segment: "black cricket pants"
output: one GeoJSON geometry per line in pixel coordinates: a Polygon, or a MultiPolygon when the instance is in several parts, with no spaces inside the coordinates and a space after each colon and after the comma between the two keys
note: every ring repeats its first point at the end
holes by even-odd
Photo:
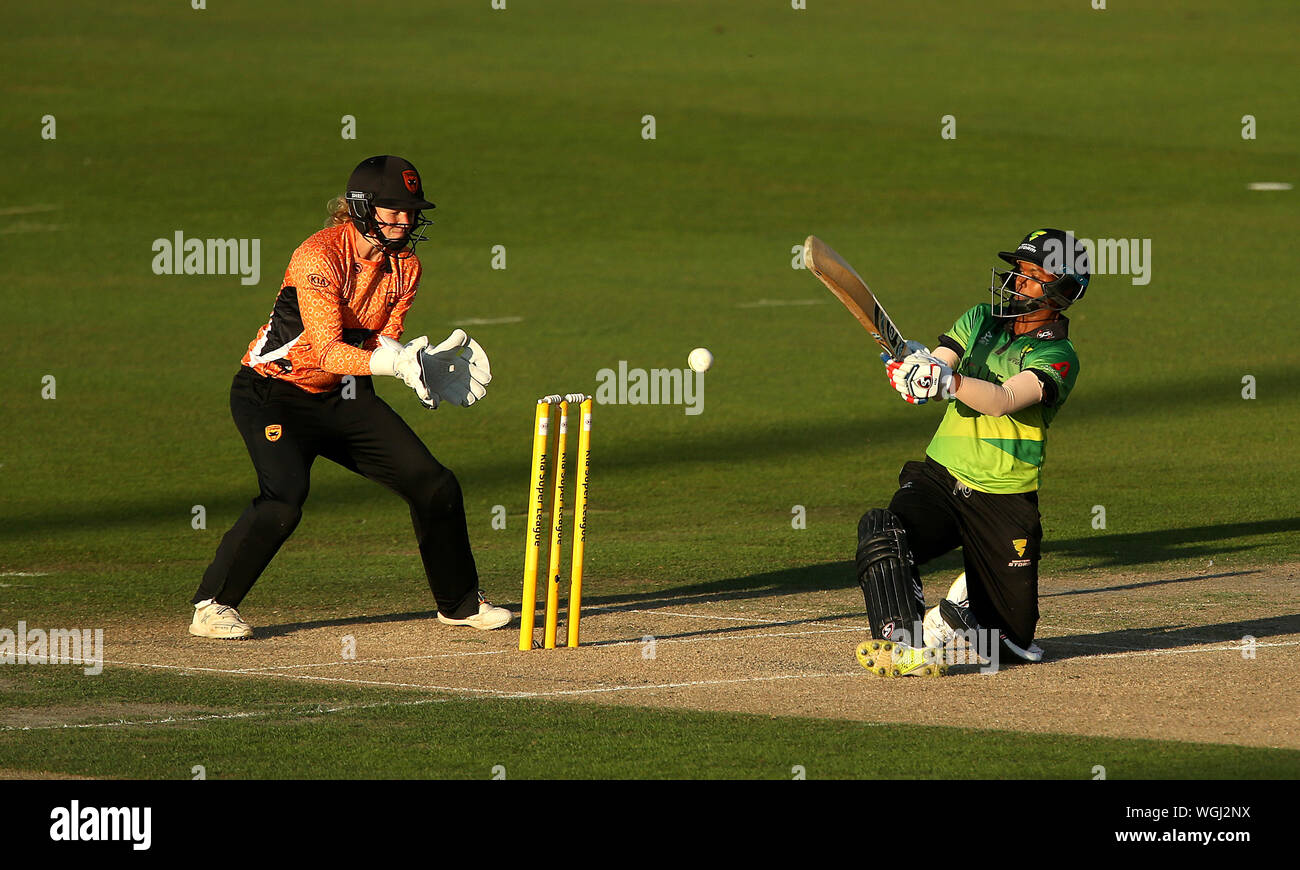
{"type": "Polygon", "coordinates": [[[401,417],[374,392],[371,376],[356,376],[354,398],[344,398],[342,389],[318,395],[242,366],[231,383],[230,410],[257,472],[260,492],[224,537],[193,598],[193,604],[211,598],[224,605],[238,606],[300,520],[309,489],[310,468],[319,455],[392,490],[408,503],[426,576],[440,613],[460,619],[478,612],[478,576],[469,541],[461,489],[453,473],[439,463],[401,417]]]}
{"type": "Polygon", "coordinates": [[[1038,618],[1038,567],[1042,535],[1037,492],[1010,494],[985,493],[966,487],[939,463],[928,457],[923,461],[907,461],[899,476],[900,487],[888,506],[906,530],[913,557],[918,566],[961,546],[973,616],[982,627],[1002,630],[1012,642],[1025,649],[1033,640],[1038,618]]]}

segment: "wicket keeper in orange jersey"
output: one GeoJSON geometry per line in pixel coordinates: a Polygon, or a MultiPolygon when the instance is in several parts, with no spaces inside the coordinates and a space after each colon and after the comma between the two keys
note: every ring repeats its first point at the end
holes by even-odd
{"type": "Polygon", "coordinates": [[[438,462],[402,418],[375,393],[371,375],[399,376],[429,409],[443,402],[468,406],[484,396],[491,370],[484,350],[459,329],[434,349],[423,336],[405,345],[398,342],[422,272],[413,250],[428,222],[420,213],[435,206],[425,199],[419,173],[408,161],[391,155],[365,159],[352,173],[345,195],[334,200],[327,227],[311,236],[294,252],[268,322],[259,329],[241,362],[230,391],[230,409],[256,470],[260,491],[221,542],[194,595],[191,634],[206,638],[245,639],[254,633],[236,609],[300,520],[313,462],[320,455],[389,488],[407,501],[426,575],[442,623],[494,630],[512,618],[508,610],[492,606],[482,595],[469,541],[461,489],[454,474],[438,462]]]}

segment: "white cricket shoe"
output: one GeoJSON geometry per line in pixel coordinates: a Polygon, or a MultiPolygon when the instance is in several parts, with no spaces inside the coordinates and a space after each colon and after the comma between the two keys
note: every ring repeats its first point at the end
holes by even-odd
{"type": "Polygon", "coordinates": [[[436,613],[438,621],[450,625],[466,625],[482,630],[492,630],[505,626],[510,622],[512,615],[508,609],[492,605],[486,598],[480,589],[478,594],[479,602],[479,608],[477,613],[464,619],[456,619],[445,616],[440,612],[436,613]]]}
{"type": "MultiPolygon", "coordinates": [[[[957,634],[943,619],[937,605],[927,611],[923,620],[924,642],[926,647],[942,648],[948,645],[957,634]]],[[[952,582],[945,598],[960,607],[969,607],[969,602],[965,571],[952,582]]]]}
{"type": "MultiPolygon", "coordinates": [[[[944,598],[938,607],[943,622],[953,632],[964,630],[976,632],[978,639],[976,653],[982,659],[988,659],[992,650],[985,649],[988,642],[983,635],[987,634],[991,637],[991,632],[981,628],[971,613],[968,602],[959,604],[944,598]]],[[[1044,650],[1031,640],[1028,646],[1023,648],[1010,640],[1004,632],[998,631],[998,640],[1000,647],[1024,662],[1038,662],[1043,659],[1044,650]]]]}
{"type": "Polygon", "coordinates": [[[251,626],[242,618],[234,607],[218,604],[211,598],[195,606],[193,619],[189,628],[190,634],[199,637],[230,640],[239,640],[251,638],[253,633],[251,626]]]}
{"type": "Polygon", "coordinates": [[[1031,641],[1030,645],[1026,648],[1022,648],[1009,640],[1005,634],[1000,634],[1000,641],[1003,647],[1007,649],[1015,655],[1027,662],[1039,662],[1043,659],[1044,651],[1037,644],[1031,641]]]}

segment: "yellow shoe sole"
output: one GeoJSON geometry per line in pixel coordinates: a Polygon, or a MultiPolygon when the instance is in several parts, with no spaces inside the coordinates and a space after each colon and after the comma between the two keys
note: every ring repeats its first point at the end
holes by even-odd
{"type": "Polygon", "coordinates": [[[943,660],[941,651],[933,648],[916,648],[890,641],[870,640],[857,645],[856,655],[860,664],[871,673],[884,677],[918,676],[937,677],[945,675],[949,667],[943,660]]]}

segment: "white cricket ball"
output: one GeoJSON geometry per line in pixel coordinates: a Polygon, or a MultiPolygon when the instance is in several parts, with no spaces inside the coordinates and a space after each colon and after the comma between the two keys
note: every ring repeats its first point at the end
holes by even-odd
{"type": "Polygon", "coordinates": [[[693,371],[701,373],[707,371],[712,365],[714,358],[713,354],[706,348],[698,347],[691,351],[688,357],[688,362],[689,366],[693,371]]]}

